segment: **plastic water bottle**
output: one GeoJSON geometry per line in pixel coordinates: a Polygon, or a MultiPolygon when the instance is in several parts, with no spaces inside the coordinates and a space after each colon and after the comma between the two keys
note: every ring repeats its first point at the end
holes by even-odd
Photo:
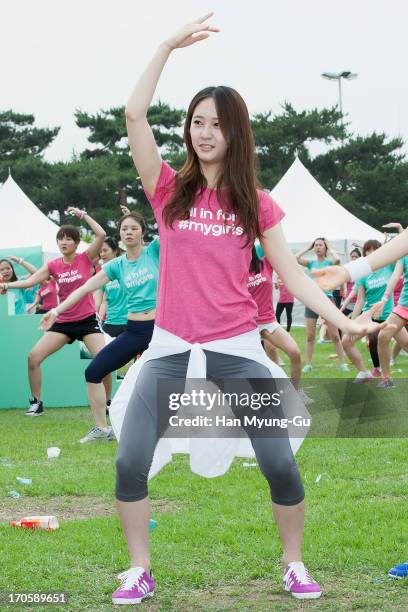
{"type": "Polygon", "coordinates": [[[25,517],[18,521],[11,521],[10,524],[13,527],[20,527],[28,529],[40,529],[49,531],[53,531],[59,529],[59,524],[57,518],[54,516],[51,515],[47,516],[33,516],[25,517]]]}

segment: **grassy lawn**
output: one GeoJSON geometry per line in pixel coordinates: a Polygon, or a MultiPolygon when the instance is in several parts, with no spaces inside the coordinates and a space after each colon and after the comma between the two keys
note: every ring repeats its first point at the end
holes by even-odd
{"type": "MultiPolygon", "coordinates": [[[[271,518],[269,496],[265,481],[256,468],[242,466],[245,461],[237,459],[225,477],[207,480],[191,474],[186,456],[178,455],[150,484],[153,512],[159,526],[152,532],[152,564],[157,583],[156,596],[142,609],[170,611],[213,610],[370,610],[408,611],[408,581],[388,581],[386,573],[391,566],[408,558],[407,510],[408,502],[407,440],[399,438],[352,439],[342,438],[309,438],[303,445],[297,456],[307,495],[307,517],[304,546],[304,561],[323,587],[324,595],[319,601],[299,603],[281,590],[281,551],[275,526],[271,518]]],[[[5,410],[0,413],[3,434],[0,445],[0,592],[67,592],[70,600],[65,606],[34,606],[33,610],[103,611],[112,609],[110,593],[118,585],[114,575],[128,567],[126,548],[113,505],[115,443],[105,442],[82,446],[77,441],[92,426],[89,409],[50,409],[42,419],[26,419],[21,411],[5,410]],[[40,513],[57,514],[61,528],[54,533],[25,531],[9,527],[7,520],[40,513]],[[63,450],[58,460],[47,460],[46,448],[57,445],[63,450]],[[16,483],[16,476],[33,478],[32,485],[23,487],[16,483]],[[22,495],[18,500],[7,497],[11,489],[18,489],[22,495]]],[[[312,394],[316,378],[347,378],[327,356],[333,351],[330,345],[317,346],[314,371],[304,381],[312,394]]],[[[408,377],[408,357],[400,357],[396,375],[408,377]]],[[[293,332],[302,347],[304,343],[304,330],[298,329],[293,332]]]]}

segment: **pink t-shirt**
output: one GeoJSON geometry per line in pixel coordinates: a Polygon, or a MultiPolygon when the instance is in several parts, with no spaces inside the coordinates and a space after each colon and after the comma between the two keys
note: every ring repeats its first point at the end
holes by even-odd
{"type": "Polygon", "coordinates": [[[52,277],[49,282],[44,286],[40,287],[38,294],[40,296],[41,304],[41,309],[48,311],[57,306],[58,304],[57,286],[55,281],[52,277]]]}
{"type": "Polygon", "coordinates": [[[394,301],[394,305],[395,307],[398,303],[404,284],[404,275],[402,275],[399,279],[393,293],[394,301]]]}
{"type": "MultiPolygon", "coordinates": [[[[94,273],[93,265],[86,253],[77,253],[72,262],[65,263],[62,257],[51,261],[47,264],[50,274],[56,281],[58,285],[58,293],[59,301],[62,302],[75,290],[82,286],[94,273]]],[[[95,306],[92,294],[88,294],[76,304],[57,317],[56,322],[67,322],[78,321],[88,317],[95,313],[95,306]]]]}
{"type": "MultiPolygon", "coordinates": [[[[257,307],[249,294],[247,286],[248,272],[252,254],[252,243],[244,248],[245,240],[242,227],[235,225],[235,213],[224,213],[214,190],[206,188],[202,193],[198,193],[188,219],[175,221],[172,228],[166,226],[162,218],[162,211],[172,194],[176,172],[166,162],[162,162],[161,171],[154,195],[147,194],[153,209],[158,226],[160,239],[160,257],[157,307],[155,321],[158,326],[190,342],[204,342],[236,336],[256,328],[257,307]]],[[[264,231],[276,225],[283,218],[284,213],[268,194],[258,189],[260,208],[260,228],[264,231]]]]}
{"type": "MultiPolygon", "coordinates": [[[[345,294],[344,298],[347,298],[351,292],[355,284],[353,281],[351,281],[347,283],[346,292],[346,296],[345,294]]],[[[357,293],[355,293],[353,297],[351,299],[349,303],[351,304],[355,304],[357,300],[357,293]]]]}
{"type": "Polygon", "coordinates": [[[256,319],[257,325],[274,322],[276,319],[273,303],[273,269],[264,256],[260,261],[261,268],[259,273],[249,273],[247,285],[249,293],[257,305],[258,315],[256,319]]]}
{"type": "Polygon", "coordinates": [[[294,303],[294,294],[290,293],[286,286],[281,279],[278,279],[279,292],[279,296],[278,301],[282,303],[294,303]]]}

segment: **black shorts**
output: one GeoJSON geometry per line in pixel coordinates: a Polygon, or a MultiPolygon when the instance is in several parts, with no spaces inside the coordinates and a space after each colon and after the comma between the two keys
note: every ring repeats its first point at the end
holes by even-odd
{"type": "Polygon", "coordinates": [[[51,332],[57,332],[65,335],[69,337],[69,341],[68,344],[72,344],[76,340],[82,340],[84,336],[96,333],[102,333],[96,318],[95,314],[80,320],[69,322],[60,322],[62,323],[55,322],[48,331],[51,332]]]}
{"type": "Polygon", "coordinates": [[[121,325],[119,324],[114,324],[104,323],[103,326],[103,331],[107,334],[113,338],[117,337],[126,330],[126,324],[121,325]]]}

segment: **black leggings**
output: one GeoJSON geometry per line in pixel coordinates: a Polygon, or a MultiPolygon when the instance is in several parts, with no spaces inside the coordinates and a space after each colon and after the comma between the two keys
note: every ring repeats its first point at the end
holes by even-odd
{"type": "Polygon", "coordinates": [[[87,382],[92,383],[100,383],[106,375],[124,366],[133,358],[147,349],[153,333],[154,321],[129,321],[126,326],[126,330],[101,350],[95,357],[85,371],[85,377],[87,382]]]}
{"type": "MultiPolygon", "coordinates": [[[[380,362],[378,352],[378,337],[380,330],[377,331],[368,335],[369,343],[369,350],[372,361],[374,368],[380,368],[380,362]]],[[[375,321],[380,323],[383,321],[379,321],[372,319],[375,321]]]]}
{"type": "MultiPolygon", "coordinates": [[[[140,371],[136,384],[128,404],[121,432],[116,462],[116,496],[118,500],[128,502],[143,500],[148,494],[147,481],[156,445],[163,431],[158,431],[157,396],[158,380],[163,379],[182,379],[180,383],[183,391],[189,356],[188,352],[148,361],[140,371]]],[[[251,441],[259,466],[269,485],[272,499],[275,503],[288,506],[300,503],[304,498],[304,492],[297,466],[291,449],[289,437],[252,437],[251,441]]],[[[207,377],[221,379],[239,378],[243,379],[256,378],[271,378],[270,370],[257,362],[240,357],[205,351],[207,362],[207,377]]]]}
{"type": "Polygon", "coordinates": [[[292,303],[278,302],[277,305],[275,315],[276,313],[276,318],[278,322],[279,323],[280,323],[280,319],[282,314],[285,309],[286,311],[286,315],[287,321],[286,330],[289,332],[291,328],[292,322],[292,313],[294,305],[293,301],[292,303]]]}

